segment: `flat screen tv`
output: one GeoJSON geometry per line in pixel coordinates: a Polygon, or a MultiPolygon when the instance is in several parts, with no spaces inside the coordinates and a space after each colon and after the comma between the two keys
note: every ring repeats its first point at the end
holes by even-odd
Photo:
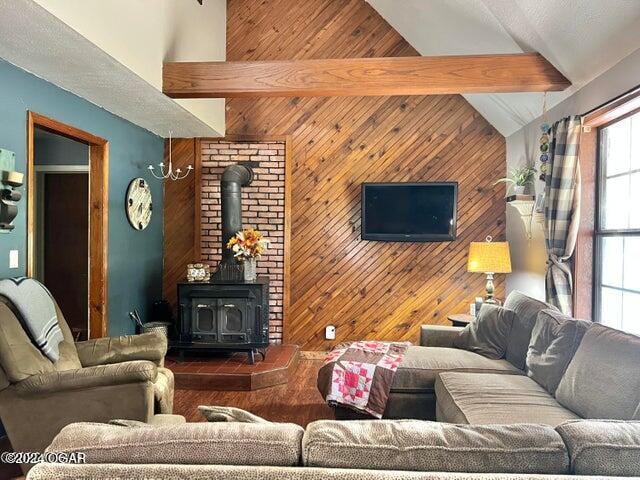
{"type": "Polygon", "coordinates": [[[434,182],[430,183],[362,183],[362,204],[361,238],[365,240],[403,242],[439,242],[456,240],[457,206],[457,194],[458,184],[454,182],[434,182]]]}

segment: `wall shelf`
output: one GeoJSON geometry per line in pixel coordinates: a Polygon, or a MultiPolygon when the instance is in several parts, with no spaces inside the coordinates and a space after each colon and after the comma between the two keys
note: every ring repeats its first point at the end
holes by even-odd
{"type": "Polygon", "coordinates": [[[530,201],[535,203],[535,195],[515,194],[506,197],[506,202],[508,203],[520,201],[530,201]]]}
{"type": "Polygon", "coordinates": [[[544,213],[536,211],[536,201],[534,195],[511,195],[506,198],[507,205],[515,209],[518,213],[524,225],[528,240],[531,240],[534,225],[544,226],[544,213]]]}

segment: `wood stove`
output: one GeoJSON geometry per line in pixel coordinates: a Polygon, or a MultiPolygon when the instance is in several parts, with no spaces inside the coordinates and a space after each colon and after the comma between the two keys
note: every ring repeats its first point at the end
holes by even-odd
{"type": "Polygon", "coordinates": [[[178,284],[179,315],[176,336],[170,347],[182,354],[186,351],[244,351],[248,353],[250,363],[254,363],[254,354],[263,349],[269,345],[269,278],[258,278],[256,282],[244,283],[234,281],[194,282],[182,282],[178,284]]]}
{"type": "Polygon", "coordinates": [[[234,351],[246,351],[249,356],[249,362],[254,363],[254,353],[268,346],[269,338],[269,278],[262,278],[250,283],[244,282],[243,264],[238,262],[232,251],[226,248],[229,239],[242,229],[242,187],[251,184],[254,176],[251,168],[260,165],[254,162],[246,162],[226,167],[221,178],[221,206],[222,260],[211,282],[202,283],[184,282],[178,284],[178,298],[179,306],[177,332],[171,347],[182,355],[188,350],[211,351],[221,350],[234,351]]]}

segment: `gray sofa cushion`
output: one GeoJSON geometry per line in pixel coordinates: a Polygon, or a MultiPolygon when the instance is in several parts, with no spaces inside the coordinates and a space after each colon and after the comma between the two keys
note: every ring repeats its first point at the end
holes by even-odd
{"type": "Polygon", "coordinates": [[[411,346],[407,350],[404,358],[393,379],[391,392],[433,392],[436,378],[439,373],[446,371],[457,371],[490,373],[523,374],[506,360],[492,360],[475,353],[463,350],[450,348],[411,346]]]}
{"type": "Polygon", "coordinates": [[[30,471],[28,480],[117,480],[134,479],[163,480],[180,480],[184,479],[195,480],[613,480],[600,477],[579,477],[571,475],[552,474],[552,476],[531,474],[463,473],[433,472],[390,471],[363,469],[335,469],[304,467],[235,466],[225,465],[177,465],[159,464],[145,465],[103,464],[99,465],[85,464],[39,463],[30,471]]]}
{"type": "Polygon", "coordinates": [[[299,425],[272,423],[234,423],[191,423],[143,428],[133,428],[93,423],[75,423],[64,427],[47,448],[47,452],[81,452],[85,454],[87,463],[106,463],[149,464],[158,463],[220,465],[258,465],[287,466],[298,465],[301,451],[301,443],[304,430],[299,425]]]}
{"type": "Polygon", "coordinates": [[[540,312],[532,333],[531,340],[527,356],[527,375],[534,380],[552,394],[554,394],[560,381],[591,323],[574,319],[555,310],[546,309],[540,312]]]}
{"type": "Polygon", "coordinates": [[[506,355],[506,359],[519,369],[525,370],[526,358],[531,337],[531,333],[540,311],[546,309],[558,309],[544,302],[532,298],[518,291],[512,291],[505,300],[504,307],[515,312],[516,316],[508,341],[506,355]]]}
{"type": "Polygon", "coordinates": [[[439,375],[435,385],[437,402],[436,412],[438,421],[463,424],[498,424],[531,423],[546,424],[554,427],[559,424],[579,417],[559,404],[547,391],[531,379],[525,376],[447,372],[439,375]]]}
{"type": "Polygon", "coordinates": [[[640,419],[640,376],[637,371],[640,364],[640,337],[594,323],[585,334],[556,391],[556,397],[559,403],[575,412],[583,418],[612,419],[640,419]]]}
{"type": "Polygon", "coordinates": [[[454,343],[454,347],[463,349],[477,353],[491,359],[499,359],[504,358],[507,347],[507,343],[515,317],[515,313],[513,311],[494,305],[487,304],[483,305],[477,318],[466,326],[459,334],[454,343]]]}
{"type": "Polygon", "coordinates": [[[251,413],[245,410],[234,407],[218,406],[207,406],[201,405],[197,407],[199,411],[206,420],[210,422],[230,422],[253,423],[272,423],[267,420],[251,413]]]}
{"type": "Polygon", "coordinates": [[[609,420],[578,420],[565,423],[556,428],[568,448],[571,461],[572,472],[579,475],[633,476],[640,477],[640,422],[636,422],[609,420]]]}
{"type": "Polygon", "coordinates": [[[302,451],[304,465],[310,467],[359,468],[385,470],[403,470],[449,472],[512,473],[536,473],[563,474],[569,471],[568,454],[560,436],[552,428],[540,425],[477,426],[444,424],[413,420],[389,421],[385,420],[340,422],[336,421],[319,421],[309,424],[304,436],[302,451]]]}
{"type": "Polygon", "coordinates": [[[454,348],[454,343],[457,338],[460,331],[462,331],[465,327],[459,327],[439,325],[422,325],[420,333],[420,345],[426,347],[439,347],[454,348]]]}

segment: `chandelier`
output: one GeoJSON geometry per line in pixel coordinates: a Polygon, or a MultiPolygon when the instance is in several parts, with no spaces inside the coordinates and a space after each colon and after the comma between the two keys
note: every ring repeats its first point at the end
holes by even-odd
{"type": "Polygon", "coordinates": [[[181,168],[177,168],[174,172],[172,162],[172,132],[169,132],[169,160],[168,165],[165,172],[165,166],[164,162],[159,163],[158,166],[160,170],[160,174],[156,174],[155,169],[153,165],[149,164],[148,169],[152,176],[160,180],[170,179],[174,181],[180,180],[186,178],[190,173],[193,169],[193,165],[188,165],[186,172],[183,172],[181,168]]]}

